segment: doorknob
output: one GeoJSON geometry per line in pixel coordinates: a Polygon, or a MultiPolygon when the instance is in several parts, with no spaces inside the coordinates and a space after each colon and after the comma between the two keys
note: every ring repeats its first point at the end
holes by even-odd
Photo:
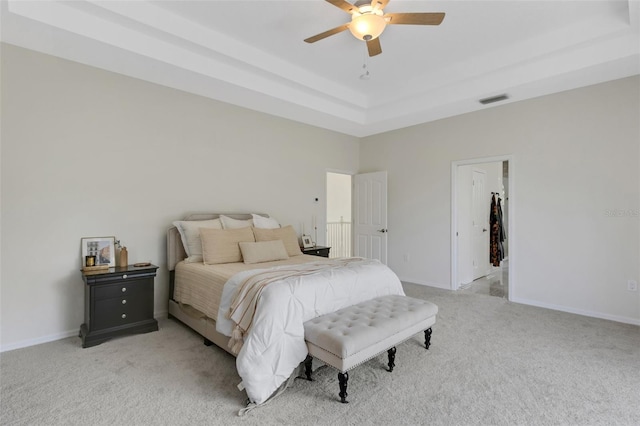
{"type": "Polygon", "coordinates": [[[377,232],[386,233],[389,231],[386,229],[380,229],[378,230],[377,231],[377,232]]]}
{"type": "Polygon", "coordinates": [[[487,229],[482,228],[484,229],[481,231],[486,232],[487,232],[487,229]]]}

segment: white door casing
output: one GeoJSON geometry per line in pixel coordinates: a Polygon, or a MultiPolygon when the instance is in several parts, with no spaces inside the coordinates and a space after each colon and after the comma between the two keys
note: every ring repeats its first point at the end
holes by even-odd
{"type": "Polygon", "coordinates": [[[354,224],[354,256],[377,259],[386,265],[387,261],[387,171],[354,175],[354,188],[353,192],[354,202],[353,220],[354,224]]]}
{"type": "Polygon", "coordinates": [[[461,160],[451,161],[451,225],[451,278],[450,285],[452,290],[459,290],[458,273],[458,263],[459,259],[458,252],[458,224],[457,220],[459,212],[457,196],[458,188],[458,170],[460,166],[471,165],[475,164],[507,161],[509,164],[509,173],[507,178],[509,191],[509,202],[505,204],[505,209],[508,210],[508,224],[507,233],[509,240],[509,269],[508,292],[508,300],[514,300],[518,299],[517,288],[519,273],[517,259],[518,259],[517,250],[516,213],[515,215],[517,201],[516,180],[517,165],[512,154],[499,156],[461,160]]]}

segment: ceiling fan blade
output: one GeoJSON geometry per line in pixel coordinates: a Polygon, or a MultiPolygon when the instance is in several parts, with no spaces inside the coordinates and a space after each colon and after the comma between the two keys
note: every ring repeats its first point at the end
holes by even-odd
{"type": "Polygon", "coordinates": [[[352,4],[344,0],[324,0],[348,13],[352,14],[359,11],[359,9],[352,4]]]}
{"type": "Polygon", "coordinates": [[[420,25],[439,25],[443,20],[445,16],[445,13],[389,13],[384,15],[385,19],[387,19],[389,24],[397,24],[420,25]]]}
{"type": "Polygon", "coordinates": [[[347,29],[349,24],[345,24],[338,27],[329,30],[306,39],[304,41],[308,43],[313,43],[323,39],[346,30],[347,29]]]}
{"type": "Polygon", "coordinates": [[[367,45],[369,56],[372,57],[382,53],[382,51],[380,41],[378,36],[377,38],[367,41],[367,45]]]}

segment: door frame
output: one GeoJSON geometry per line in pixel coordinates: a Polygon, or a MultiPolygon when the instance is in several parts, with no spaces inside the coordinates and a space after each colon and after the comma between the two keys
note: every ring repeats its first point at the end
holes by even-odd
{"type": "Polygon", "coordinates": [[[458,257],[458,241],[457,237],[458,229],[457,219],[458,215],[457,197],[458,169],[459,166],[496,162],[502,162],[507,161],[509,165],[507,181],[509,190],[507,207],[508,209],[508,225],[507,234],[509,249],[509,269],[508,292],[508,300],[512,300],[516,298],[514,292],[516,288],[517,276],[516,272],[517,262],[517,250],[515,226],[516,221],[515,216],[516,195],[515,188],[515,159],[513,155],[501,155],[497,156],[452,161],[451,166],[451,280],[450,286],[453,291],[458,290],[458,275],[457,271],[458,257]]]}

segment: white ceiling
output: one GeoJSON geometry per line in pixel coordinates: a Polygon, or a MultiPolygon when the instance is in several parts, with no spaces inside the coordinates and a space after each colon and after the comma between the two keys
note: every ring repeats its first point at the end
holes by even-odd
{"type": "Polygon", "coordinates": [[[507,92],[509,99],[494,106],[624,77],[640,74],[640,9],[638,0],[454,1],[390,1],[385,12],[446,12],[446,17],[440,26],[389,25],[380,38],[383,54],[368,59],[365,44],[346,31],[310,45],[302,39],[350,21],[350,15],[322,0],[268,1],[158,0],[103,1],[87,0],[62,1],[2,0],[1,37],[5,42],[309,124],[360,137],[482,109],[479,99],[507,92]],[[365,61],[372,77],[368,80],[359,79],[365,61]]]}

